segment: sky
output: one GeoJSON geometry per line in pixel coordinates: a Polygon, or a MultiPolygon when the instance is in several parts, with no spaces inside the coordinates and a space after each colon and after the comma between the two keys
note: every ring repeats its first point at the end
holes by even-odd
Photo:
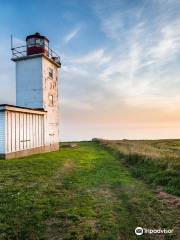
{"type": "Polygon", "coordinates": [[[29,1],[13,0],[0,0],[0,103],[15,104],[15,64],[10,60],[11,56],[10,45],[10,37],[12,33],[15,45],[21,45],[27,35],[38,32],[48,37],[50,41],[50,45],[61,57],[62,67],[59,74],[60,78],[59,86],[60,96],[60,140],[65,141],[70,140],[86,140],[96,137],[111,139],[148,139],[171,138],[180,138],[180,4],[180,0],[56,0],[33,0],[29,1]]]}

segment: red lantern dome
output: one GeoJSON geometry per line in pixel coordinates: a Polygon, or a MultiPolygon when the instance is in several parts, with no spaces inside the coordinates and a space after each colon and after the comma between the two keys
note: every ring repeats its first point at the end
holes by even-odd
{"type": "Polygon", "coordinates": [[[31,55],[43,53],[44,54],[47,56],[49,56],[49,41],[45,36],[41,36],[38,32],[32,35],[27,36],[26,39],[27,51],[27,55],[31,55]]]}

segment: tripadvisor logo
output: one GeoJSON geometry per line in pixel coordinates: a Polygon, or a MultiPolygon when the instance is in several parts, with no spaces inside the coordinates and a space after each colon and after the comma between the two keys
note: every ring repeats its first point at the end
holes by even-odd
{"type": "Polygon", "coordinates": [[[135,234],[140,236],[141,235],[143,234],[143,228],[139,227],[136,227],[135,232],[135,234]]]}
{"type": "Polygon", "coordinates": [[[135,232],[135,234],[139,236],[145,234],[169,234],[173,233],[173,229],[148,229],[140,227],[136,227],[135,232]]]}

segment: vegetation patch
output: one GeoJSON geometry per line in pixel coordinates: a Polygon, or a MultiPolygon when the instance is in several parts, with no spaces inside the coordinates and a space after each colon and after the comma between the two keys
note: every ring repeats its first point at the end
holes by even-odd
{"type": "Polygon", "coordinates": [[[137,226],[149,228],[162,228],[175,229],[172,234],[156,236],[146,235],[144,239],[179,239],[178,226],[178,212],[161,201],[153,190],[142,181],[134,177],[131,171],[124,164],[117,155],[112,153],[96,142],[82,142],[77,144],[76,147],[65,147],[56,152],[37,155],[20,159],[8,160],[4,160],[0,161],[0,240],[34,240],[39,239],[62,240],[129,240],[140,239],[135,235],[134,231],[137,226]]]}
{"type": "Polygon", "coordinates": [[[101,140],[100,142],[109,149],[114,150],[118,154],[120,158],[125,164],[129,166],[135,176],[145,180],[147,182],[159,186],[163,186],[164,191],[175,195],[180,196],[180,140],[147,140],[141,141],[131,140],[113,141],[109,141],[101,140]]]}

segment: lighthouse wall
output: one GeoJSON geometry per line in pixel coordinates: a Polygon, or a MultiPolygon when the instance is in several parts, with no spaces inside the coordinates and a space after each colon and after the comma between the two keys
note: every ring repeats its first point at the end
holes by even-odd
{"type": "Polygon", "coordinates": [[[38,56],[39,57],[34,57],[26,59],[20,61],[16,61],[16,104],[17,106],[33,108],[43,108],[43,89],[42,84],[43,86],[42,79],[42,57],[38,56]]]}
{"type": "Polygon", "coordinates": [[[44,57],[42,62],[43,78],[43,98],[44,108],[47,112],[46,116],[45,117],[45,145],[54,145],[58,146],[56,147],[58,150],[59,146],[59,140],[60,142],[59,135],[59,109],[58,88],[58,71],[56,65],[52,63],[52,62],[45,58],[44,57]],[[49,69],[51,69],[53,73],[53,76],[49,77],[49,69]],[[51,96],[53,98],[53,102],[49,101],[51,96]]]}
{"type": "Polygon", "coordinates": [[[58,66],[49,58],[39,54],[37,55],[29,56],[19,59],[16,63],[16,104],[22,107],[38,109],[44,109],[47,113],[45,117],[45,145],[47,146],[56,145],[57,150],[59,147],[59,111],[58,88],[58,66]]]}

